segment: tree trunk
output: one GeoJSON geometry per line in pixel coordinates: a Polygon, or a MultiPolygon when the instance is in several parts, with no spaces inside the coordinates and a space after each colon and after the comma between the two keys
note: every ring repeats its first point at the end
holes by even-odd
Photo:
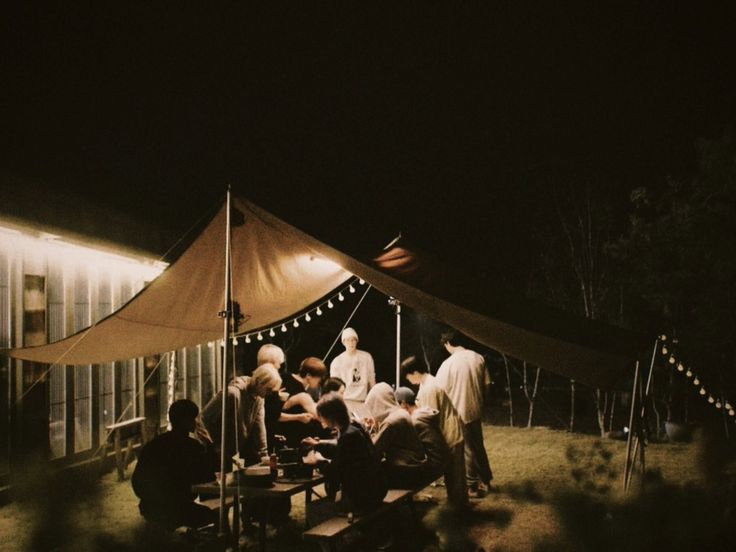
{"type": "Polygon", "coordinates": [[[509,408],[509,423],[510,427],[514,427],[513,414],[513,398],[509,366],[509,361],[506,355],[502,355],[504,361],[508,394],[509,408]]]}
{"type": "Polygon", "coordinates": [[[597,388],[595,392],[595,398],[598,424],[601,437],[605,437],[606,430],[605,427],[605,416],[607,407],[606,403],[607,399],[607,393],[604,392],[602,398],[602,393],[600,388],[597,388]]]}
{"type": "Polygon", "coordinates": [[[574,433],[575,409],[575,379],[570,379],[571,395],[570,394],[571,399],[570,420],[569,427],[569,431],[574,433]]]}
{"type": "Polygon", "coordinates": [[[528,384],[528,377],[527,362],[523,361],[523,387],[525,396],[528,402],[528,415],[527,428],[531,428],[533,419],[534,405],[537,393],[540,376],[541,368],[537,367],[536,372],[534,385],[532,391],[530,392],[528,384]]]}

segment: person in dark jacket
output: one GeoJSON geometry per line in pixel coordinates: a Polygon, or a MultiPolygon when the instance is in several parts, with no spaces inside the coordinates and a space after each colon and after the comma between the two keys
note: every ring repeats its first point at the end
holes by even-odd
{"type": "Polygon", "coordinates": [[[140,498],[139,511],[145,519],[171,530],[181,526],[200,527],[217,522],[213,510],[194,502],[196,495],[191,492],[192,484],[214,481],[217,461],[210,437],[203,425],[197,424],[198,406],[190,400],[183,399],[174,402],[168,411],[172,429],[149,442],[142,449],[131,480],[135,494],[140,498]],[[194,431],[206,445],[190,437],[194,431]]]}
{"type": "Polygon", "coordinates": [[[330,506],[322,513],[327,517],[341,511],[364,513],[379,507],[387,491],[387,485],[378,454],[369,436],[359,424],[351,423],[348,410],[342,398],[335,393],[330,393],[320,399],[317,405],[317,413],[324,427],[338,430],[338,435],[331,460],[326,459],[317,453],[313,453],[309,461],[315,463],[327,478],[330,506]],[[339,489],[341,496],[340,500],[335,497],[339,489]]]}

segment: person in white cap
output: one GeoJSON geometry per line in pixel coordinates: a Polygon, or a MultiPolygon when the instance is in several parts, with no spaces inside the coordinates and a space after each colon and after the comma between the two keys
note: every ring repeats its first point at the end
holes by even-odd
{"type": "Polygon", "coordinates": [[[375,371],[373,358],[368,352],[357,349],[358,335],[354,329],[348,327],[343,330],[341,337],[342,342],[345,347],[345,351],[336,357],[330,364],[330,376],[342,379],[346,385],[344,396],[344,400],[364,401],[369,391],[375,384],[375,371]]]}

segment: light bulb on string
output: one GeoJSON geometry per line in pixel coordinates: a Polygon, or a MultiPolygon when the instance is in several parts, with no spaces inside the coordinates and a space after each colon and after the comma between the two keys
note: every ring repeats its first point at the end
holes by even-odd
{"type": "Polygon", "coordinates": [[[726,400],[725,407],[726,409],[730,410],[732,409],[731,404],[727,401],[726,400]]]}
{"type": "Polygon", "coordinates": [[[281,331],[285,333],[287,330],[286,325],[284,324],[282,324],[281,329],[281,331]]]}
{"type": "Polygon", "coordinates": [[[730,417],[731,416],[734,416],[736,413],[734,410],[735,409],[730,409],[728,413],[730,417]]]}
{"type": "Polygon", "coordinates": [[[311,317],[309,313],[308,312],[305,316],[305,320],[306,322],[310,322],[311,321],[311,317]]]}
{"type": "Polygon", "coordinates": [[[238,342],[237,337],[233,337],[232,340],[232,344],[233,346],[237,346],[238,342]]]}
{"type": "Polygon", "coordinates": [[[275,333],[273,328],[271,328],[269,332],[269,336],[271,337],[275,337],[275,333]]]}
{"type": "Polygon", "coordinates": [[[715,406],[717,409],[721,409],[722,408],[722,404],[718,399],[715,404],[715,406]]]}
{"type": "Polygon", "coordinates": [[[246,335],[245,339],[245,343],[249,344],[250,342],[251,344],[251,340],[250,335],[246,335]]]}
{"type": "Polygon", "coordinates": [[[208,342],[208,348],[214,348],[214,342],[208,342]]]}
{"type": "Polygon", "coordinates": [[[257,340],[260,341],[264,340],[263,339],[263,337],[261,333],[261,332],[258,332],[257,336],[257,340]]]}
{"type": "Polygon", "coordinates": [[[668,349],[665,344],[665,346],[662,346],[661,352],[663,356],[668,354],[668,349]]]}
{"type": "Polygon", "coordinates": [[[353,285],[351,284],[349,287],[349,292],[351,293],[355,293],[356,290],[355,289],[353,285]]]}
{"type": "Polygon", "coordinates": [[[344,301],[344,296],[341,291],[338,295],[338,300],[340,301],[344,301]]]}
{"type": "Polygon", "coordinates": [[[361,278],[360,280],[359,278],[359,283],[360,285],[364,285],[365,284],[365,280],[361,278]]]}
{"type": "Polygon", "coordinates": [[[709,395],[708,399],[708,403],[712,404],[715,403],[715,399],[711,396],[713,395],[709,395]]]}
{"type": "Polygon", "coordinates": [[[704,387],[700,389],[699,394],[702,395],[706,395],[706,391],[704,387]]]}
{"type": "Polygon", "coordinates": [[[322,311],[320,307],[318,307],[316,311],[316,313],[319,317],[320,316],[322,315],[322,311]]]}
{"type": "Polygon", "coordinates": [[[670,355],[668,362],[671,364],[675,364],[676,360],[674,356],[675,355],[670,355]]]}
{"type": "Polygon", "coordinates": [[[700,383],[700,381],[698,377],[695,377],[693,381],[693,385],[698,386],[700,383]]]}
{"type": "Polygon", "coordinates": [[[682,362],[679,362],[677,365],[677,370],[681,372],[684,371],[684,366],[682,362]]]}
{"type": "Polygon", "coordinates": [[[666,334],[663,334],[660,336],[660,340],[663,341],[667,341],[667,336],[666,334]]]}
{"type": "Polygon", "coordinates": [[[693,376],[693,374],[691,370],[689,368],[686,373],[686,376],[689,378],[693,376]]]}
{"type": "Polygon", "coordinates": [[[329,299],[327,304],[328,308],[332,309],[334,306],[334,305],[331,300],[330,301],[329,299]]]}
{"type": "Polygon", "coordinates": [[[297,319],[295,319],[293,323],[293,327],[296,328],[300,327],[299,326],[299,323],[297,319]]]}

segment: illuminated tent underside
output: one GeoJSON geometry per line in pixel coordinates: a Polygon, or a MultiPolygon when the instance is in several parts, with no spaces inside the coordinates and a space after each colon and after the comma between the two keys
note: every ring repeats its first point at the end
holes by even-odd
{"type": "MultiPolygon", "coordinates": [[[[488,347],[590,385],[609,387],[632,365],[639,351],[638,341],[619,329],[534,306],[522,301],[493,297],[493,289],[465,281],[413,251],[397,246],[372,261],[361,261],[306,234],[247,201],[234,198],[234,207],[245,215],[245,223],[232,228],[233,293],[245,316],[240,332],[271,326],[305,309],[335,289],[346,284],[353,274],[366,280],[378,290],[435,319],[448,324],[488,347]]],[[[223,309],[224,285],[224,241],[227,210],[223,207],[189,248],[166,271],[119,310],[89,328],[53,344],[10,350],[11,357],[50,364],[86,364],[133,358],[182,348],[220,339],[223,333],[223,322],[216,314],[223,309]]]]}

